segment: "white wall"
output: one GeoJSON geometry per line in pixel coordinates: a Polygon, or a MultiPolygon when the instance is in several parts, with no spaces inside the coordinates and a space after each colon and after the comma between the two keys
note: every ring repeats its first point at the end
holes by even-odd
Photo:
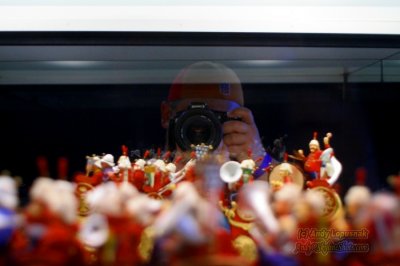
{"type": "Polygon", "coordinates": [[[396,34],[400,34],[400,1],[380,0],[337,0],[333,1],[313,0],[282,0],[278,1],[266,0],[205,0],[201,1],[179,0],[156,0],[139,1],[117,0],[94,0],[90,1],[76,0],[63,1],[59,0],[0,0],[0,31],[142,31],[241,32],[324,33],[396,34]]]}

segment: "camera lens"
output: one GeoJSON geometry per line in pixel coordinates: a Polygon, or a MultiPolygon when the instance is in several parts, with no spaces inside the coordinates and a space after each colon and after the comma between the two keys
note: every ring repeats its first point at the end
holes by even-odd
{"type": "Polygon", "coordinates": [[[199,116],[195,117],[192,117],[186,120],[186,123],[182,125],[182,129],[181,132],[182,136],[186,136],[186,137],[191,144],[197,145],[203,143],[208,143],[215,135],[215,131],[214,126],[210,120],[207,117],[203,116],[199,116]]]}
{"type": "Polygon", "coordinates": [[[181,149],[186,151],[191,149],[191,145],[198,145],[203,143],[206,145],[212,145],[214,149],[218,146],[222,139],[222,133],[221,124],[217,116],[213,112],[208,109],[202,108],[195,108],[187,110],[183,113],[176,119],[175,124],[175,130],[174,134],[176,143],[181,149]]]}

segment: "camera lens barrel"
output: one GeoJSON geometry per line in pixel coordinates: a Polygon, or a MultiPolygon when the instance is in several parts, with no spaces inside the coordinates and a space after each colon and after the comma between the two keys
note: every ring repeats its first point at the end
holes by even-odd
{"type": "Polygon", "coordinates": [[[176,143],[182,150],[186,151],[191,150],[191,146],[203,144],[208,145],[212,145],[213,149],[218,147],[222,139],[222,130],[220,117],[207,107],[206,103],[192,103],[189,108],[174,119],[174,139],[176,143]]]}

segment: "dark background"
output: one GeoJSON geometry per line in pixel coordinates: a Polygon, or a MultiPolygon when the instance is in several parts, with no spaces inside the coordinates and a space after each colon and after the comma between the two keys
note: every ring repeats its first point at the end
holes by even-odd
{"type": "MultiPolygon", "coordinates": [[[[23,180],[21,191],[23,199],[32,182],[38,175],[36,159],[39,155],[48,158],[51,177],[57,177],[56,167],[58,158],[65,157],[69,160],[69,179],[75,172],[84,171],[86,161],[85,156],[91,154],[112,153],[117,161],[121,153],[121,144],[127,145],[130,150],[137,149],[141,150],[163,148],[165,131],[160,127],[160,117],[159,104],[167,95],[169,85],[74,85],[46,86],[0,86],[0,118],[2,122],[0,144],[0,169],[8,169],[13,176],[21,176],[23,180]]],[[[246,104],[253,112],[265,146],[271,146],[274,139],[288,134],[286,145],[289,154],[298,149],[304,149],[308,154],[308,144],[312,137],[314,131],[318,131],[320,144],[326,132],[333,132],[331,143],[338,159],[343,164],[343,172],[339,179],[342,189],[342,194],[355,182],[354,175],[357,168],[365,167],[368,172],[367,183],[373,190],[390,189],[386,183],[386,176],[399,173],[400,167],[398,132],[399,101],[400,97],[399,84],[383,83],[360,84],[243,84],[246,104]]]]}

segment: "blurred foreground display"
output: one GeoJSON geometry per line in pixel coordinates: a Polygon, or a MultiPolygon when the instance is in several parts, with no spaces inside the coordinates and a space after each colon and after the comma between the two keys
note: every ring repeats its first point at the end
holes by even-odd
{"type": "MultiPolygon", "coordinates": [[[[86,172],[75,175],[72,183],[62,178],[67,164],[65,160],[60,161],[58,179],[42,176],[36,179],[30,189],[28,205],[18,208],[17,181],[9,176],[0,176],[0,215],[1,265],[339,265],[395,265],[400,257],[400,224],[398,195],[387,192],[371,192],[365,185],[366,172],[361,170],[356,173],[357,183],[348,190],[342,203],[335,184],[341,175],[342,165],[336,157],[330,143],[332,133],[327,133],[323,140],[324,145],[321,150],[316,132],[309,144],[310,151],[307,156],[301,149],[289,155],[284,153],[282,161],[274,160],[268,155],[255,161],[250,157],[240,162],[230,161],[227,154],[213,152],[204,145],[199,145],[190,152],[177,156],[170,151],[152,150],[129,152],[127,147],[123,146],[121,155],[116,162],[111,154],[87,156],[86,172]],[[256,179],[256,171],[265,173],[260,179],[256,179]]],[[[41,175],[46,175],[48,166],[44,157],[37,161],[41,175]]],[[[398,191],[400,178],[392,175],[387,181],[398,191]]]]}

